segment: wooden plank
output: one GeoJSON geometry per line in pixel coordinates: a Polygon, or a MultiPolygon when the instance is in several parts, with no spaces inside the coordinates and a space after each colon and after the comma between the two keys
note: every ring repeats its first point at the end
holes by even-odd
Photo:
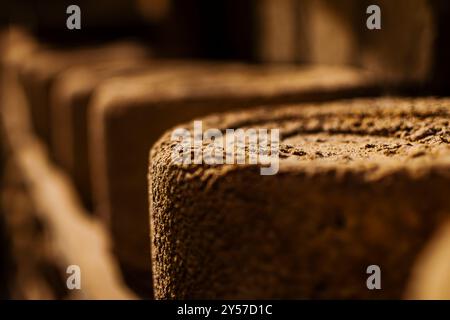
{"type": "Polygon", "coordinates": [[[22,176],[29,192],[27,196],[32,200],[36,217],[48,231],[53,254],[62,268],[60,272],[65,276],[65,268],[70,264],[78,265],[81,269],[82,289],[74,294],[72,298],[97,299],[133,299],[137,297],[124,285],[116,261],[110,250],[110,237],[101,222],[86,213],[81,205],[77,194],[69,179],[51,162],[41,141],[35,137],[31,128],[26,106],[25,98],[18,84],[17,75],[9,70],[5,76],[6,80],[2,89],[1,113],[2,131],[9,158],[15,163],[17,169],[22,176]]]}

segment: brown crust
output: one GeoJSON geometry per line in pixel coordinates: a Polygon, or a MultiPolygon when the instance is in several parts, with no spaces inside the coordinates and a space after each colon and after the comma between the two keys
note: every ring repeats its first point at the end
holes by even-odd
{"type": "Polygon", "coordinates": [[[146,192],[146,181],[148,150],[166,129],[179,123],[215,112],[222,112],[234,109],[243,109],[264,104],[272,105],[295,101],[324,100],[352,95],[373,93],[373,80],[366,73],[356,69],[316,67],[300,68],[272,67],[223,64],[179,65],[167,66],[140,76],[118,78],[103,84],[96,93],[92,103],[91,129],[94,198],[97,212],[109,219],[117,253],[123,263],[135,269],[150,270],[148,239],[148,204],[146,192]],[[329,74],[330,78],[322,77],[329,74]]]}
{"type": "MultiPolygon", "coordinates": [[[[153,262],[155,294],[157,298],[400,298],[417,254],[444,216],[449,214],[450,171],[449,130],[450,101],[435,99],[377,99],[348,101],[316,106],[293,106],[282,109],[213,116],[203,120],[203,128],[281,128],[281,148],[280,171],[276,176],[261,176],[256,165],[228,165],[214,166],[173,164],[171,158],[173,144],[168,131],[152,148],[149,173],[153,262]],[[382,268],[383,290],[370,291],[366,287],[366,266],[378,264],[382,268]]],[[[191,128],[191,123],[180,127],[191,128]]]]}

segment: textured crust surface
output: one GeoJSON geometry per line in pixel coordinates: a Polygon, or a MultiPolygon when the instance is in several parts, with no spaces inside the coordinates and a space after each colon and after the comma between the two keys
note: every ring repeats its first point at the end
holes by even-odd
{"type": "Polygon", "coordinates": [[[150,72],[141,76],[116,79],[103,84],[94,97],[91,119],[92,162],[94,167],[93,179],[96,210],[109,219],[115,243],[115,249],[123,263],[137,270],[150,270],[148,239],[147,161],[149,149],[165,130],[178,123],[215,112],[221,112],[233,109],[242,109],[263,104],[274,104],[295,101],[323,100],[358,94],[373,93],[373,80],[365,73],[355,69],[318,67],[304,68],[269,68],[254,66],[223,64],[204,64],[200,65],[177,65],[150,72]]]}
{"type": "MultiPolygon", "coordinates": [[[[171,159],[174,142],[170,141],[171,132],[167,132],[152,148],[149,172],[150,188],[152,245],[155,294],[157,298],[401,298],[417,254],[440,222],[450,211],[450,158],[449,139],[450,101],[431,99],[378,99],[346,101],[316,106],[299,105],[276,110],[263,110],[203,118],[203,128],[280,128],[280,172],[274,176],[261,176],[257,165],[226,165],[214,166],[173,164],[171,159]],[[380,265],[382,272],[382,290],[367,290],[365,269],[372,264],[380,265]]],[[[191,128],[192,123],[180,127],[191,128]]]]}

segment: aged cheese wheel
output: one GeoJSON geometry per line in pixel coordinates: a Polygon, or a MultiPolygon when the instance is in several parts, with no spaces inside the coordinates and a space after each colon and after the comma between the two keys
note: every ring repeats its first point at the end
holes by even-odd
{"type": "Polygon", "coordinates": [[[92,178],[95,210],[110,221],[115,250],[121,262],[136,274],[139,269],[149,274],[143,278],[150,283],[150,260],[148,226],[147,166],[149,149],[164,131],[178,123],[211,113],[235,109],[242,109],[263,104],[275,105],[280,103],[300,101],[322,100],[373,93],[375,79],[361,70],[336,67],[313,66],[305,67],[268,67],[228,64],[213,64],[198,66],[176,66],[164,68],[134,77],[122,77],[103,83],[96,92],[92,102],[90,125],[90,135],[93,172],[92,178]]]}
{"type": "MultiPolygon", "coordinates": [[[[220,130],[244,128],[280,129],[279,170],[275,175],[261,176],[260,165],[232,165],[178,164],[171,153],[179,142],[171,140],[172,130],[167,132],[152,148],[149,172],[151,229],[155,296],[161,298],[402,298],[414,263],[420,251],[450,211],[450,154],[449,141],[450,99],[396,99],[384,98],[347,101],[316,105],[296,105],[276,110],[268,109],[214,116],[203,119],[203,129],[216,128],[220,130]],[[368,290],[366,269],[372,265],[379,265],[381,273],[381,290],[368,290]]],[[[188,123],[179,127],[191,128],[193,124],[188,123]]]]}
{"type": "Polygon", "coordinates": [[[60,74],[50,93],[51,123],[52,130],[51,143],[55,161],[69,173],[75,184],[82,198],[84,204],[90,211],[92,208],[92,197],[90,177],[90,167],[88,151],[88,111],[92,95],[97,87],[106,80],[114,77],[141,73],[155,68],[150,60],[142,59],[121,60],[100,62],[92,65],[84,65],[72,67],[60,74]]]}
{"type": "Polygon", "coordinates": [[[59,75],[64,71],[71,67],[78,65],[93,65],[96,63],[107,61],[130,60],[143,58],[149,54],[147,50],[136,43],[126,42],[117,42],[104,45],[100,45],[95,47],[84,47],[68,49],[46,48],[41,48],[35,52],[25,60],[18,65],[21,82],[24,88],[30,109],[33,125],[37,133],[46,143],[50,143],[52,132],[51,123],[50,92],[52,87],[57,81],[59,75]]]}

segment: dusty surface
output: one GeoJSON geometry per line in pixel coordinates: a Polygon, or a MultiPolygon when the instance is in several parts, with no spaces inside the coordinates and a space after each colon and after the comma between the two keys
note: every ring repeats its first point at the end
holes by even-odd
{"type": "MultiPolygon", "coordinates": [[[[450,158],[449,137],[450,101],[435,99],[388,99],[356,100],[316,106],[295,106],[277,110],[264,110],[204,118],[204,128],[279,128],[281,132],[280,155],[280,172],[274,176],[261,176],[257,165],[187,165],[181,166],[171,163],[172,149],[175,143],[170,141],[171,130],[153,146],[149,173],[151,209],[153,264],[156,298],[401,298],[418,253],[450,210],[448,195],[450,191],[450,158]],[[382,272],[382,290],[369,291],[366,287],[366,267],[372,264],[380,265],[382,272]]],[[[191,128],[192,122],[180,127],[191,128]]]]}
{"type": "Polygon", "coordinates": [[[325,100],[352,95],[374,93],[373,78],[361,70],[335,67],[318,66],[304,67],[268,67],[222,64],[209,64],[211,65],[172,66],[140,76],[116,78],[103,84],[96,93],[92,105],[91,129],[93,176],[96,211],[110,220],[117,253],[123,263],[134,270],[142,270],[150,274],[150,255],[148,241],[147,161],[149,149],[165,130],[178,123],[214,112],[221,112],[233,109],[243,109],[264,104],[272,105],[295,101],[325,100]]]}

